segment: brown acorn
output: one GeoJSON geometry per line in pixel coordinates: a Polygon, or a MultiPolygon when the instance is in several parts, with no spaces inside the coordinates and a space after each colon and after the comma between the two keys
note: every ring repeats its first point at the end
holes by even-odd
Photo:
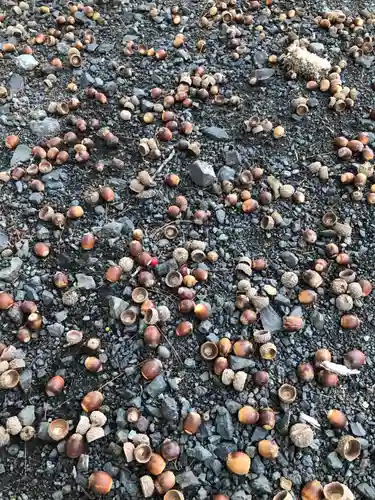
{"type": "Polygon", "coordinates": [[[161,454],[166,461],[172,461],[177,459],[180,455],[181,449],[180,451],[180,446],[177,441],[175,441],[167,439],[162,443],[161,450],[161,454]]]}
{"type": "Polygon", "coordinates": [[[251,425],[257,423],[259,419],[259,414],[257,410],[250,406],[245,406],[241,408],[240,409],[238,413],[238,419],[240,423],[245,424],[251,425]]]}
{"type": "Polygon", "coordinates": [[[110,475],[103,471],[97,471],[92,473],[89,477],[88,484],[90,489],[96,493],[101,495],[105,495],[109,493],[112,487],[113,481],[110,475]]]}
{"type": "Polygon", "coordinates": [[[83,208],[78,205],[77,206],[73,206],[69,208],[66,215],[67,215],[67,218],[75,220],[81,218],[84,214],[83,208]]]}
{"type": "Polygon", "coordinates": [[[110,266],[107,270],[105,274],[105,279],[111,283],[117,283],[121,278],[122,270],[120,266],[110,266]]]}
{"type": "Polygon", "coordinates": [[[254,385],[258,386],[259,387],[263,387],[269,384],[269,374],[265,371],[258,371],[254,373],[253,372],[252,378],[254,385]]]}
{"type": "Polygon", "coordinates": [[[7,310],[11,308],[14,303],[14,301],[11,295],[4,291],[0,291],[0,310],[7,310]]]}
{"type": "Polygon", "coordinates": [[[166,471],[162,473],[155,479],[155,487],[156,491],[160,494],[164,494],[175,486],[176,479],[175,478],[175,474],[171,471],[166,471]]]}
{"type": "Polygon", "coordinates": [[[182,321],[176,328],[176,334],[178,337],[182,337],[187,335],[191,333],[193,330],[193,324],[188,321],[182,321]]]}
{"type": "Polygon", "coordinates": [[[357,316],[348,314],[349,315],[343,315],[340,319],[340,324],[342,328],[349,329],[354,329],[358,328],[360,324],[360,320],[357,316]]]}
{"type": "Polygon", "coordinates": [[[347,419],[345,415],[339,410],[335,409],[333,409],[328,412],[327,416],[328,420],[333,427],[341,429],[345,428],[347,424],[347,419]]]}
{"type": "Polygon", "coordinates": [[[63,389],[65,385],[65,383],[64,379],[60,376],[53,376],[47,383],[45,389],[46,394],[51,397],[55,396],[60,393],[63,389]]]}
{"type": "Polygon", "coordinates": [[[256,323],[257,319],[257,315],[256,312],[251,309],[246,309],[241,313],[240,318],[240,323],[244,325],[248,325],[256,323]]]}
{"type": "Polygon", "coordinates": [[[209,305],[204,303],[199,303],[201,304],[196,304],[194,308],[194,313],[197,318],[202,321],[208,319],[211,313],[211,311],[209,305]]]}
{"type": "Polygon", "coordinates": [[[216,375],[220,376],[222,374],[224,370],[228,368],[228,362],[227,358],[221,356],[221,357],[216,358],[214,361],[214,365],[213,370],[215,374],[216,375]]]}
{"type": "Polygon", "coordinates": [[[53,279],[54,285],[58,288],[65,288],[68,286],[69,282],[68,276],[64,273],[59,271],[60,272],[56,272],[53,279]]]}
{"type": "Polygon", "coordinates": [[[97,358],[93,356],[88,356],[90,357],[87,357],[84,363],[86,369],[91,372],[94,373],[98,373],[102,371],[103,369],[102,362],[97,358]]]}
{"type": "Polygon", "coordinates": [[[302,363],[298,365],[297,370],[298,377],[302,380],[306,382],[309,382],[313,380],[315,375],[313,366],[309,363],[302,363]]]}
{"type": "Polygon", "coordinates": [[[192,435],[197,433],[201,424],[202,418],[201,420],[201,416],[196,412],[192,411],[188,413],[188,414],[184,421],[183,425],[184,431],[187,434],[192,435]]]}
{"type": "Polygon", "coordinates": [[[250,341],[246,340],[237,340],[233,345],[233,352],[236,356],[243,357],[247,357],[251,355],[254,351],[254,349],[253,345],[250,341]]]}
{"type": "Polygon", "coordinates": [[[347,352],[344,356],[344,365],[351,369],[358,369],[362,367],[365,363],[366,359],[365,355],[359,350],[357,349],[352,349],[351,351],[347,352]]]}
{"type": "Polygon", "coordinates": [[[274,428],[276,423],[276,417],[275,413],[272,409],[268,408],[264,409],[262,409],[259,413],[259,417],[258,424],[267,430],[270,430],[274,428]]]}
{"type": "Polygon", "coordinates": [[[143,337],[144,341],[145,344],[152,348],[157,348],[161,341],[161,335],[160,331],[157,327],[153,325],[148,325],[144,331],[143,337]]]}
{"type": "Polygon", "coordinates": [[[322,348],[316,351],[314,358],[315,363],[318,364],[324,361],[331,361],[332,359],[332,355],[328,349],[322,348]]]}
{"type": "Polygon", "coordinates": [[[235,474],[240,475],[247,475],[250,469],[251,461],[250,457],[245,453],[240,451],[236,451],[228,454],[226,461],[227,468],[235,474]]]}
{"type": "Polygon", "coordinates": [[[39,242],[34,245],[34,252],[36,256],[44,258],[48,256],[50,252],[50,250],[49,246],[44,243],[40,242],[39,242]]]}
{"type": "Polygon", "coordinates": [[[146,467],[149,473],[153,475],[158,476],[163,472],[166,466],[166,463],[162,456],[156,453],[152,453],[150,458],[146,465],[146,467]]]}
{"type": "Polygon", "coordinates": [[[91,391],[85,395],[81,402],[81,406],[84,411],[88,413],[98,409],[102,404],[103,400],[103,396],[101,392],[97,391],[91,391]]]}
{"type": "Polygon", "coordinates": [[[66,446],[66,455],[70,458],[77,458],[84,453],[85,446],[84,443],[84,437],[80,434],[76,433],[72,435],[71,435],[67,441],[66,446]]]}
{"type": "Polygon", "coordinates": [[[85,233],[82,238],[81,241],[81,248],[83,248],[85,250],[91,250],[94,246],[96,242],[96,240],[95,236],[91,233],[85,233]]]}
{"type": "Polygon", "coordinates": [[[317,480],[313,480],[313,481],[308,482],[303,488],[301,492],[301,499],[304,500],[323,500],[324,497],[322,484],[318,481],[317,480]]]}
{"type": "Polygon", "coordinates": [[[321,371],[320,371],[318,375],[318,379],[321,385],[325,387],[335,387],[339,384],[339,380],[337,375],[333,373],[323,370],[321,371]]]}
{"type": "Polygon", "coordinates": [[[218,347],[220,355],[225,356],[227,356],[231,351],[232,353],[232,347],[233,349],[232,343],[229,338],[224,337],[220,339],[218,343],[218,347]]]}
{"type": "Polygon", "coordinates": [[[283,328],[289,331],[295,331],[299,330],[303,328],[303,320],[301,317],[293,316],[287,316],[283,318],[283,328]]]}
{"type": "Polygon", "coordinates": [[[161,373],[162,369],[162,364],[160,360],[156,358],[152,358],[144,362],[141,369],[141,373],[143,377],[147,380],[152,380],[157,377],[161,373]]]}
{"type": "Polygon", "coordinates": [[[261,456],[267,459],[271,460],[277,458],[279,450],[279,448],[275,440],[269,440],[263,439],[265,440],[261,440],[258,444],[258,451],[261,456]]]}

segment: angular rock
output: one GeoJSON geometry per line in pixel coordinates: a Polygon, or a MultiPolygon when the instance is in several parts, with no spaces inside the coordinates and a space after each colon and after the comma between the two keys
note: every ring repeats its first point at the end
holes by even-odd
{"type": "Polygon", "coordinates": [[[10,94],[12,96],[16,95],[18,92],[22,92],[24,88],[24,78],[20,75],[16,73],[13,73],[8,82],[10,94]]]}
{"type": "Polygon", "coordinates": [[[234,169],[229,167],[230,166],[223,166],[219,171],[217,176],[220,181],[233,181],[235,177],[236,173],[234,169]]]}
{"type": "Polygon", "coordinates": [[[219,127],[213,126],[209,126],[211,127],[204,127],[202,131],[204,135],[215,141],[226,141],[230,140],[230,137],[225,129],[219,127]]]}
{"type": "Polygon", "coordinates": [[[343,463],[340,459],[336,452],[332,452],[328,454],[327,459],[327,464],[331,469],[338,470],[342,468],[343,467],[343,463]]]}
{"type": "Polygon", "coordinates": [[[100,235],[103,237],[108,237],[112,238],[120,236],[123,228],[123,224],[118,222],[112,222],[104,225],[103,226],[100,230],[100,235]]]}
{"type": "Polygon", "coordinates": [[[169,396],[165,396],[161,404],[161,411],[162,415],[166,420],[171,421],[177,421],[179,417],[178,405],[175,399],[169,396]]]}
{"type": "Polygon", "coordinates": [[[152,398],[157,398],[160,394],[164,393],[167,387],[167,383],[162,375],[159,375],[149,383],[145,389],[145,392],[152,398]]]}
{"type": "Polygon", "coordinates": [[[274,74],[275,70],[271,68],[260,68],[262,69],[257,69],[253,71],[250,75],[250,79],[255,78],[257,82],[261,82],[269,80],[274,74]]]}
{"type": "Polygon", "coordinates": [[[176,482],[180,487],[182,489],[189,488],[187,487],[197,486],[200,484],[199,480],[194,474],[192,471],[189,471],[176,475],[176,482]]]}
{"type": "Polygon", "coordinates": [[[224,439],[231,440],[233,436],[234,432],[234,428],[232,419],[231,415],[228,410],[224,407],[217,407],[217,415],[215,421],[215,425],[217,433],[224,439]]]}
{"type": "Polygon", "coordinates": [[[216,175],[212,165],[207,162],[201,160],[197,160],[191,164],[189,168],[190,177],[195,184],[201,187],[206,187],[212,184],[216,179],[216,175]]]}
{"type": "Polygon", "coordinates": [[[246,370],[254,367],[255,363],[252,359],[235,356],[231,355],[230,357],[229,355],[229,365],[231,369],[235,371],[242,370],[246,370]]]}
{"type": "Polygon", "coordinates": [[[270,305],[260,311],[260,319],[264,330],[272,331],[279,331],[282,327],[282,319],[278,314],[270,305]]]}
{"type": "Polygon", "coordinates": [[[187,455],[192,458],[200,462],[202,462],[208,460],[212,458],[212,453],[208,450],[198,443],[197,443],[195,447],[195,448],[187,450],[187,455]]]}
{"type": "Polygon", "coordinates": [[[23,264],[22,260],[21,259],[17,257],[12,257],[11,261],[9,266],[5,268],[0,270],[0,280],[11,283],[13,282],[17,279],[23,264]]]}
{"type": "Polygon", "coordinates": [[[0,251],[5,250],[3,249],[7,248],[9,241],[9,239],[7,235],[1,231],[0,232],[0,251]]]}
{"type": "Polygon", "coordinates": [[[129,307],[129,303],[126,302],[120,298],[115,296],[110,296],[108,299],[109,302],[110,316],[118,320],[121,314],[121,313],[129,307]]]}
{"type": "Polygon", "coordinates": [[[25,145],[19,144],[14,151],[10,162],[10,166],[11,168],[14,166],[24,163],[28,162],[32,157],[32,149],[25,145]]]}
{"type": "Polygon", "coordinates": [[[41,138],[58,135],[60,131],[60,123],[56,118],[47,117],[40,121],[32,120],[29,124],[32,133],[41,138]]]}
{"type": "Polygon", "coordinates": [[[360,483],[356,488],[360,495],[362,495],[364,499],[369,500],[374,500],[375,498],[375,488],[371,486],[367,483],[360,483]]]}
{"type": "Polygon", "coordinates": [[[35,406],[33,405],[27,405],[19,412],[18,417],[18,418],[23,426],[28,426],[33,424],[35,420],[35,406]]]}
{"type": "Polygon", "coordinates": [[[255,492],[271,494],[273,490],[271,483],[269,481],[266,476],[262,475],[260,475],[252,481],[251,485],[255,492]]]}

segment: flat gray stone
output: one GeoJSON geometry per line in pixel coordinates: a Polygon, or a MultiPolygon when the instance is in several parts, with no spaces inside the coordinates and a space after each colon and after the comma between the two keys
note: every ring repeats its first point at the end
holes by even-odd
{"type": "Polygon", "coordinates": [[[320,56],[325,52],[325,46],[321,43],[317,42],[313,42],[308,46],[308,50],[311,52],[320,56]]]}
{"type": "Polygon", "coordinates": [[[226,141],[230,140],[230,137],[225,129],[219,127],[213,126],[209,126],[211,127],[206,127],[202,129],[203,134],[207,136],[209,138],[215,141],[226,141]]]}
{"type": "Polygon", "coordinates": [[[22,92],[24,88],[24,78],[20,75],[17,73],[13,73],[8,82],[10,95],[13,96],[20,92],[22,92]]]}
{"type": "Polygon", "coordinates": [[[32,150],[28,146],[20,144],[16,148],[13,153],[10,163],[10,167],[12,168],[14,166],[24,163],[28,162],[32,157],[32,150]]]}
{"type": "Polygon", "coordinates": [[[206,187],[212,185],[216,180],[216,175],[212,165],[207,162],[201,160],[197,160],[191,164],[189,168],[190,177],[195,184],[201,187],[206,187]]]}
{"type": "Polygon", "coordinates": [[[32,133],[41,138],[58,135],[60,131],[60,124],[58,120],[50,117],[47,117],[40,121],[32,120],[29,125],[32,133]]]}
{"type": "Polygon", "coordinates": [[[336,452],[332,452],[328,454],[327,459],[327,464],[331,469],[338,470],[342,468],[343,467],[343,463],[340,459],[336,452]]]}
{"type": "Polygon", "coordinates": [[[234,428],[231,414],[229,412],[225,407],[218,407],[215,422],[216,431],[223,439],[230,440],[232,439],[234,432],[234,428]]]}
{"type": "Polygon", "coordinates": [[[176,481],[179,486],[183,489],[194,486],[198,486],[200,484],[199,480],[194,474],[192,471],[188,471],[183,473],[176,476],[176,481]]]}
{"type": "Polygon", "coordinates": [[[231,355],[233,356],[229,356],[229,364],[230,368],[234,371],[243,370],[245,371],[254,367],[255,366],[255,362],[251,359],[242,357],[235,356],[231,355]]]}
{"type": "Polygon", "coordinates": [[[92,276],[88,276],[82,273],[78,273],[75,277],[76,277],[77,285],[78,288],[83,288],[87,290],[94,289],[96,288],[96,284],[94,279],[92,276]]]}
{"type": "Polygon", "coordinates": [[[39,63],[32,54],[23,54],[21,55],[16,57],[15,60],[17,66],[20,70],[25,71],[31,71],[37,67],[39,63]]]}
{"type": "Polygon", "coordinates": [[[164,393],[167,387],[167,383],[162,375],[159,375],[149,383],[145,389],[145,392],[152,398],[157,398],[160,394],[164,393]]]}
{"type": "Polygon", "coordinates": [[[360,483],[357,487],[357,491],[367,500],[374,500],[375,498],[375,488],[371,486],[367,483],[360,483]]]}

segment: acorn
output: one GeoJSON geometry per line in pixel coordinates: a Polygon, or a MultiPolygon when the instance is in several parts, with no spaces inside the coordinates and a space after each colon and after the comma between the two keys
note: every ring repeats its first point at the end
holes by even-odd
{"type": "Polygon", "coordinates": [[[340,319],[340,324],[342,328],[349,329],[354,329],[358,328],[360,324],[360,320],[357,316],[348,314],[349,315],[343,315],[340,319]]]}
{"type": "Polygon", "coordinates": [[[328,412],[327,417],[328,420],[333,427],[341,429],[345,428],[348,422],[346,417],[341,411],[336,409],[333,409],[328,412]]]}
{"type": "Polygon", "coordinates": [[[68,210],[66,216],[67,214],[67,218],[75,220],[81,218],[84,214],[83,208],[77,205],[75,206],[71,206],[68,210]]]}
{"type": "Polygon", "coordinates": [[[251,355],[254,351],[254,347],[252,343],[250,341],[246,340],[237,340],[233,345],[233,352],[236,356],[243,357],[247,357],[251,355]]]}
{"type": "Polygon", "coordinates": [[[13,135],[9,135],[5,137],[5,146],[9,149],[15,149],[20,142],[20,140],[19,136],[13,135]]]}
{"type": "Polygon", "coordinates": [[[32,301],[26,300],[22,302],[21,301],[20,307],[22,312],[25,314],[29,315],[38,311],[37,305],[32,301]]]}
{"type": "Polygon", "coordinates": [[[315,364],[318,364],[324,361],[332,361],[332,355],[328,349],[322,348],[316,351],[314,358],[315,364]]]}
{"type": "Polygon", "coordinates": [[[199,303],[201,304],[196,304],[194,308],[194,313],[197,318],[201,321],[207,320],[210,316],[211,312],[209,305],[204,303],[199,303]]]}
{"type": "Polygon", "coordinates": [[[255,386],[262,387],[267,386],[269,382],[269,376],[268,372],[264,371],[258,371],[252,374],[252,379],[255,386]]]}
{"type": "Polygon", "coordinates": [[[42,316],[36,312],[31,314],[27,317],[27,325],[30,329],[35,330],[37,330],[41,328],[42,326],[42,316]]]}
{"type": "Polygon", "coordinates": [[[163,498],[163,500],[184,500],[185,497],[184,496],[182,492],[174,489],[173,489],[166,492],[163,498]]]}
{"type": "Polygon", "coordinates": [[[298,377],[305,382],[309,382],[313,380],[315,375],[313,366],[309,363],[305,363],[298,364],[297,371],[298,377]]]}
{"type": "Polygon", "coordinates": [[[31,333],[29,329],[25,327],[20,327],[17,333],[17,338],[20,342],[25,343],[26,343],[30,342],[31,338],[31,333]]]}
{"type": "Polygon", "coordinates": [[[81,402],[81,406],[84,411],[88,413],[98,409],[102,404],[103,400],[103,395],[101,392],[97,391],[91,391],[85,395],[81,402]]]}
{"type": "Polygon", "coordinates": [[[252,425],[257,423],[259,419],[259,414],[257,410],[251,406],[244,406],[239,410],[238,414],[238,418],[239,422],[243,424],[252,425]]]}
{"type": "Polygon", "coordinates": [[[166,466],[166,463],[162,456],[156,453],[152,453],[150,458],[146,465],[146,468],[150,474],[157,476],[159,476],[164,470],[166,466]]]}
{"type": "Polygon", "coordinates": [[[297,396],[297,391],[295,387],[289,384],[284,384],[279,388],[278,393],[279,399],[284,403],[289,404],[294,402],[297,396]]]}
{"type": "Polygon", "coordinates": [[[228,454],[226,461],[227,468],[233,473],[239,475],[244,475],[248,474],[250,469],[251,461],[250,457],[245,453],[240,451],[236,451],[228,454]]]}
{"type": "Polygon", "coordinates": [[[336,257],[336,262],[341,265],[346,265],[350,264],[351,260],[349,255],[345,253],[339,253],[336,257]]]}
{"type": "Polygon", "coordinates": [[[158,140],[163,142],[167,142],[171,140],[173,136],[172,132],[167,127],[163,127],[159,129],[156,135],[156,136],[158,140]]]}
{"type": "Polygon", "coordinates": [[[170,490],[175,486],[175,482],[176,482],[174,473],[171,471],[166,471],[162,473],[155,479],[155,487],[156,491],[160,494],[163,494],[170,490]]]}
{"type": "Polygon", "coordinates": [[[258,451],[260,455],[264,458],[271,460],[277,458],[279,450],[279,448],[275,440],[267,440],[265,439],[258,442],[258,451]]]}
{"type": "Polygon", "coordinates": [[[161,450],[161,454],[166,461],[172,461],[177,459],[180,455],[180,446],[177,441],[167,439],[162,443],[161,450]]]}
{"type": "Polygon", "coordinates": [[[201,345],[200,349],[200,353],[203,359],[208,360],[214,360],[218,355],[218,347],[216,343],[210,341],[206,341],[201,345]]]}
{"type": "Polygon", "coordinates": [[[105,274],[105,279],[111,283],[117,283],[121,278],[122,271],[121,267],[117,266],[112,266],[108,268],[105,274]]]}
{"type": "Polygon", "coordinates": [[[106,186],[105,186],[100,189],[100,194],[104,201],[109,202],[110,202],[114,201],[115,197],[115,193],[114,192],[110,187],[106,186]]]}
{"type": "Polygon", "coordinates": [[[88,484],[90,489],[96,493],[101,495],[105,495],[109,493],[112,487],[113,481],[110,475],[103,471],[97,471],[92,473],[89,477],[88,484]]]}
{"type": "Polygon", "coordinates": [[[228,367],[228,360],[224,357],[220,356],[214,360],[214,365],[213,370],[215,374],[216,375],[221,376],[224,370],[226,370],[228,367]]]}
{"type": "Polygon", "coordinates": [[[329,372],[324,370],[321,370],[318,375],[318,379],[321,385],[325,387],[335,387],[339,384],[339,380],[337,375],[334,373],[329,372]]]}
{"type": "Polygon", "coordinates": [[[76,433],[72,435],[71,435],[67,441],[65,450],[68,457],[74,459],[72,458],[77,458],[84,453],[84,447],[85,449],[84,441],[84,437],[80,434],[76,433]]]}
{"type": "Polygon", "coordinates": [[[97,373],[102,371],[103,369],[102,363],[98,358],[92,356],[88,357],[87,357],[84,363],[86,369],[91,372],[93,373],[97,373]]]}
{"type": "Polygon", "coordinates": [[[365,355],[359,350],[357,349],[353,349],[345,354],[344,357],[344,365],[351,369],[358,369],[362,367],[365,363],[366,359],[365,355]]]}
{"type": "Polygon", "coordinates": [[[311,290],[303,290],[298,294],[298,299],[300,303],[306,305],[310,305],[316,302],[318,297],[317,293],[315,291],[311,290]]]}
{"type": "Polygon", "coordinates": [[[241,314],[239,319],[241,324],[246,325],[248,325],[256,323],[257,319],[257,313],[251,309],[245,309],[241,314]]]}
{"type": "Polygon", "coordinates": [[[196,412],[194,411],[190,411],[184,421],[183,426],[184,432],[187,434],[192,435],[197,433],[201,424],[202,419],[200,415],[196,412]]]}
{"type": "Polygon", "coordinates": [[[283,328],[289,331],[295,331],[299,330],[303,328],[303,320],[301,317],[293,316],[287,316],[283,318],[283,328]]]}
{"type": "Polygon", "coordinates": [[[167,174],[165,178],[165,183],[170,187],[177,187],[180,183],[181,179],[180,178],[177,174],[169,173],[171,174],[167,174]]]}
{"type": "Polygon", "coordinates": [[[50,250],[49,246],[42,242],[39,242],[34,245],[34,252],[37,257],[39,257],[44,258],[48,256],[50,252],[50,250]]]}
{"type": "Polygon", "coordinates": [[[303,488],[301,492],[301,499],[304,500],[323,500],[324,497],[322,484],[318,481],[317,480],[313,480],[313,481],[308,482],[303,488]]]}
{"type": "Polygon", "coordinates": [[[94,248],[96,241],[96,237],[91,233],[85,233],[82,238],[80,244],[81,244],[81,248],[85,250],[90,250],[93,248],[94,248]]]}
{"type": "Polygon", "coordinates": [[[69,282],[68,276],[64,273],[59,271],[57,272],[56,272],[53,279],[54,285],[58,288],[65,288],[68,286],[69,282]]]}
{"type": "Polygon", "coordinates": [[[364,297],[367,297],[372,291],[372,285],[368,280],[364,279],[363,279],[359,281],[359,283],[362,289],[362,293],[364,297]]]}
{"type": "Polygon", "coordinates": [[[275,413],[272,409],[268,408],[260,410],[258,424],[264,428],[266,430],[270,430],[274,428],[276,423],[276,417],[275,413]]]}
{"type": "Polygon", "coordinates": [[[7,310],[11,308],[14,303],[14,300],[11,295],[4,291],[0,291],[0,310],[7,310]]]}
{"type": "Polygon", "coordinates": [[[144,362],[141,369],[141,373],[143,377],[147,380],[152,380],[157,377],[161,373],[162,369],[162,364],[160,360],[156,358],[152,358],[144,362]]]}
{"type": "Polygon", "coordinates": [[[178,337],[182,337],[187,335],[191,333],[193,330],[193,324],[188,321],[182,321],[176,328],[176,334],[178,337]]]}
{"type": "Polygon", "coordinates": [[[65,385],[65,383],[64,379],[60,376],[53,376],[47,383],[45,389],[46,394],[51,397],[55,396],[60,393],[63,389],[65,385]]]}

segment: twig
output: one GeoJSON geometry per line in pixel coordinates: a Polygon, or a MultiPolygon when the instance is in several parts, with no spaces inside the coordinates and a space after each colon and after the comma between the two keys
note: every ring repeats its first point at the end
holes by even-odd
{"type": "Polygon", "coordinates": [[[155,172],[153,176],[152,177],[152,181],[157,176],[168,163],[172,160],[175,155],[175,150],[173,149],[171,153],[169,155],[164,161],[158,168],[155,172]]]}
{"type": "Polygon", "coordinates": [[[181,364],[182,364],[182,361],[173,345],[171,343],[167,336],[164,333],[161,328],[157,326],[158,331],[159,330],[163,337],[167,342],[176,356],[176,357],[181,364]]]}
{"type": "Polygon", "coordinates": [[[26,477],[27,473],[27,445],[25,440],[24,445],[24,477],[26,477]]]}

